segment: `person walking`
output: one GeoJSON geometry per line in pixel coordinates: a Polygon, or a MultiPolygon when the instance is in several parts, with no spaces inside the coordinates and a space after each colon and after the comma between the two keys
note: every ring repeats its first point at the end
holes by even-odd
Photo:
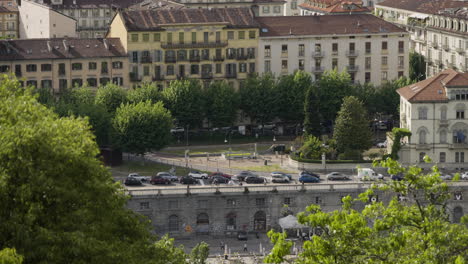
{"type": "Polygon", "coordinates": [[[245,242],[244,245],[243,251],[246,252],[248,251],[247,246],[247,245],[245,242]]]}

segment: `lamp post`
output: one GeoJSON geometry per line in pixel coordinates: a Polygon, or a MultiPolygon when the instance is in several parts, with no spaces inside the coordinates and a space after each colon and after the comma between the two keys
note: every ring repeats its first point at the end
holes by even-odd
{"type": "Polygon", "coordinates": [[[231,131],[228,132],[229,137],[229,141],[227,138],[227,134],[225,137],[224,143],[225,141],[225,143],[229,143],[228,159],[229,169],[231,168],[231,161],[230,157],[231,151],[231,131]]]}

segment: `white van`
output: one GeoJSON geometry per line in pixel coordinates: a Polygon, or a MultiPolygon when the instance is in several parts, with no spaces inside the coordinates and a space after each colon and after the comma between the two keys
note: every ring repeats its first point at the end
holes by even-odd
{"type": "Polygon", "coordinates": [[[384,178],[382,174],[377,174],[373,169],[367,168],[358,168],[358,172],[357,179],[364,181],[372,180],[370,181],[377,180],[383,180],[383,178],[384,178]]]}

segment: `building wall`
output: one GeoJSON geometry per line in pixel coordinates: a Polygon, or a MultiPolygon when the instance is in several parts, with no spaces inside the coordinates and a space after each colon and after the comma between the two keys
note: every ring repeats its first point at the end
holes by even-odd
{"type": "Polygon", "coordinates": [[[56,12],[48,7],[28,0],[23,0],[18,8],[20,13],[20,38],[25,39],[37,38],[72,37],[76,37],[76,20],[56,12]]]}
{"type": "Polygon", "coordinates": [[[276,37],[260,37],[257,63],[259,73],[268,72],[268,63],[270,66],[270,71],[277,76],[284,74],[290,74],[299,69],[312,73],[315,79],[319,78],[324,71],[333,69],[333,60],[337,59],[337,68],[340,72],[346,70],[354,75],[355,82],[366,83],[366,73],[370,73],[370,78],[369,82],[379,86],[384,80],[386,73],[386,80],[391,80],[399,78],[399,76],[408,76],[408,67],[409,63],[408,52],[408,34],[391,34],[387,35],[381,34],[374,34],[372,35],[361,35],[351,36],[347,35],[333,36],[329,35],[325,36],[298,36],[276,37]],[[354,55],[348,54],[350,43],[355,43],[355,48],[356,52],[354,55]],[[366,53],[365,43],[370,41],[371,45],[371,51],[366,53]],[[337,42],[338,46],[337,52],[333,52],[332,44],[337,42]],[[387,50],[382,50],[382,42],[387,42],[388,47],[387,50]],[[299,53],[300,45],[304,45],[304,53],[299,53]],[[403,42],[403,50],[399,50],[399,41],[403,42]],[[283,45],[287,45],[287,52],[282,52],[283,45]],[[316,45],[320,45],[320,52],[316,52],[316,45]],[[387,66],[383,65],[384,57],[387,59],[387,66]],[[349,60],[355,59],[354,68],[350,67],[353,62],[349,60]],[[270,52],[264,50],[270,45],[270,52]],[[370,62],[366,66],[366,57],[370,62]],[[402,60],[403,64],[399,66],[399,60],[402,60]],[[303,68],[299,67],[300,63],[304,64],[303,68]]]}
{"type": "Polygon", "coordinates": [[[117,57],[113,58],[85,58],[75,59],[29,60],[7,61],[0,61],[0,69],[5,70],[4,66],[8,66],[8,71],[4,72],[14,74],[26,85],[32,85],[43,88],[48,87],[43,85],[41,81],[51,81],[51,88],[57,92],[62,88],[69,88],[77,85],[81,86],[80,83],[76,83],[76,79],[81,79],[84,86],[89,78],[97,80],[96,86],[91,86],[88,82],[88,86],[92,88],[103,84],[106,77],[110,81],[118,81],[114,78],[122,78],[118,84],[124,87],[129,87],[128,70],[128,61],[127,57],[117,57]],[[82,63],[82,70],[72,70],[72,64],[82,63]],[[51,64],[51,70],[42,71],[41,64],[51,64]],[[113,68],[113,62],[122,62],[122,69],[116,69],[113,68]],[[36,71],[28,71],[28,65],[36,65],[36,71]],[[90,69],[89,66],[90,61],[96,63],[96,69],[90,69]],[[102,69],[103,62],[107,63],[107,73],[102,69]],[[64,72],[59,71],[60,64],[64,64],[64,72]],[[66,81],[66,84],[61,86],[60,83],[66,81]],[[21,70],[17,72],[19,66],[21,70]]]}
{"type": "Polygon", "coordinates": [[[109,7],[97,8],[87,8],[81,7],[74,9],[61,8],[59,5],[56,10],[59,12],[74,18],[77,22],[77,33],[80,38],[92,38],[105,37],[107,31],[109,27],[110,22],[112,18],[115,14],[115,10],[109,7]]]}
{"type": "Polygon", "coordinates": [[[10,12],[6,11],[8,12],[0,12],[0,38],[10,38],[14,39],[19,37],[19,13],[17,12],[10,12]]]}

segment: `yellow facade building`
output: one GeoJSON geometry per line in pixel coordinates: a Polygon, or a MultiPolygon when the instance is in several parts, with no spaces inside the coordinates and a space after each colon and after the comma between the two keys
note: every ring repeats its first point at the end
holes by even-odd
{"type": "Polygon", "coordinates": [[[247,78],[248,74],[256,72],[256,60],[259,32],[259,27],[251,10],[247,8],[215,8],[211,9],[150,10],[121,12],[116,15],[111,23],[107,37],[120,38],[129,57],[130,81],[135,85],[141,82],[155,82],[162,89],[168,86],[170,81],[183,78],[202,80],[206,85],[213,80],[227,80],[233,87],[238,88],[243,79],[247,78]]]}
{"type": "Polygon", "coordinates": [[[17,5],[15,0],[0,0],[0,39],[14,39],[19,38],[19,14],[17,5]]]}
{"type": "Polygon", "coordinates": [[[128,58],[119,39],[84,39],[56,38],[51,39],[7,40],[0,40],[0,74],[14,74],[23,84],[34,86],[38,88],[50,88],[56,91],[72,87],[86,85],[89,87],[97,87],[111,82],[124,87],[129,87],[128,66],[128,58]]]}

